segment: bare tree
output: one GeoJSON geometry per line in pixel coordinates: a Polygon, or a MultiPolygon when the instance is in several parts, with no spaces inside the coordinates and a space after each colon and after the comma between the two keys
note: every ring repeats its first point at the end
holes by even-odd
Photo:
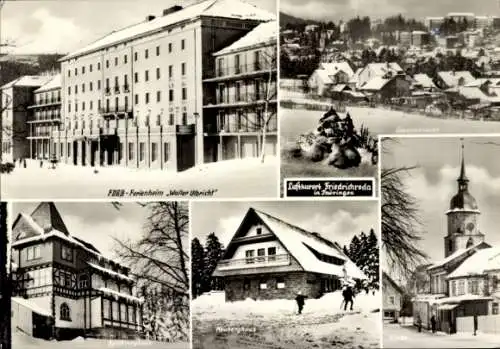
{"type": "MultiPolygon", "coordinates": [[[[420,249],[418,243],[422,238],[422,224],[419,215],[419,208],[417,200],[409,193],[405,183],[405,179],[415,167],[402,167],[398,168],[382,168],[381,173],[381,182],[382,246],[385,252],[386,260],[390,268],[398,271],[405,276],[410,276],[414,268],[425,260],[427,256],[425,252],[420,249]]],[[[392,139],[385,139],[382,143],[383,152],[387,153],[387,144],[392,139]]]]}

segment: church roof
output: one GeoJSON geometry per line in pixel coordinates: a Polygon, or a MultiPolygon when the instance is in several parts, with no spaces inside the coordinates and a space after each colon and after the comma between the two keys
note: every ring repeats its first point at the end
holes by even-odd
{"type": "Polygon", "coordinates": [[[453,253],[447,257],[430,265],[427,269],[428,270],[429,270],[444,266],[449,263],[453,261],[466,253],[474,253],[475,250],[479,248],[490,247],[492,247],[490,245],[485,242],[481,242],[477,244],[465,249],[458,249],[453,253]]]}
{"type": "Polygon", "coordinates": [[[469,180],[466,175],[466,172],[464,156],[464,147],[462,144],[462,154],[460,172],[459,177],[456,179],[459,185],[459,189],[456,195],[454,195],[450,201],[450,204],[448,213],[455,211],[471,211],[479,213],[478,206],[475,198],[469,193],[468,188],[468,184],[469,180]]]}

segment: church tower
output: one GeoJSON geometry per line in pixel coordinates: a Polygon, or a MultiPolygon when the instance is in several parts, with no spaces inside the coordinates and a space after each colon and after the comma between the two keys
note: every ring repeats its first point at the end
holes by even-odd
{"type": "Polygon", "coordinates": [[[468,191],[468,185],[469,181],[466,176],[464,156],[464,146],[462,143],[461,160],[461,165],[460,174],[457,180],[458,184],[458,193],[451,198],[449,210],[446,213],[448,221],[448,235],[444,238],[445,250],[445,258],[458,250],[465,249],[484,241],[484,235],[478,229],[477,223],[480,212],[475,199],[468,191]]]}

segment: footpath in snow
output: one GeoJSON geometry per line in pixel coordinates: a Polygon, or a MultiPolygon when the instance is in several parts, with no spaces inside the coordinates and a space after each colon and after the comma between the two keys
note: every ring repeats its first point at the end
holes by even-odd
{"type": "Polygon", "coordinates": [[[110,189],[142,192],[146,191],[162,193],[162,195],[139,196],[135,198],[157,198],[218,197],[273,197],[277,195],[278,185],[276,180],[278,172],[278,162],[276,157],[267,156],[262,164],[259,158],[251,158],[225,161],[201,165],[179,173],[159,170],[137,169],[131,169],[117,166],[97,168],[98,173],[94,173],[94,167],[75,166],[68,164],[59,164],[55,170],[49,168],[48,163],[41,169],[38,162],[30,161],[27,168],[16,167],[12,173],[1,175],[0,182],[2,195],[11,198],[27,199],[42,198],[48,199],[55,198],[106,198],[110,189]]]}
{"type": "Polygon", "coordinates": [[[459,333],[451,335],[442,332],[434,333],[427,331],[418,332],[417,327],[410,325],[406,326],[402,326],[398,324],[384,324],[383,331],[383,347],[386,348],[471,348],[500,348],[500,336],[489,334],[479,333],[475,336],[471,333],[459,333]]]}
{"type": "Polygon", "coordinates": [[[270,348],[276,349],[337,348],[379,348],[381,323],[377,307],[380,303],[379,293],[365,295],[361,294],[356,297],[353,311],[344,311],[340,307],[342,300],[341,292],[328,293],[319,299],[307,300],[302,314],[298,316],[295,301],[291,300],[279,300],[257,301],[249,299],[244,301],[228,303],[224,302],[224,292],[212,292],[199,297],[192,302],[193,326],[193,348],[197,349],[222,348],[270,348]]]}

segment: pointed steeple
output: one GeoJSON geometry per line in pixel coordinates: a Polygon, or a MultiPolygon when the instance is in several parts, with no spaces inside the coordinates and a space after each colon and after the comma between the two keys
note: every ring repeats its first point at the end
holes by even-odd
{"type": "Polygon", "coordinates": [[[65,234],[65,235],[69,235],[69,231],[67,229],[61,216],[53,202],[41,202],[30,216],[44,231],[49,231],[53,229],[57,230],[65,234]]]}
{"type": "Polygon", "coordinates": [[[467,184],[469,181],[466,175],[465,165],[464,154],[464,147],[463,140],[462,138],[461,153],[461,165],[460,174],[457,180],[457,181],[459,185],[459,191],[466,191],[467,189],[467,184]]]}

